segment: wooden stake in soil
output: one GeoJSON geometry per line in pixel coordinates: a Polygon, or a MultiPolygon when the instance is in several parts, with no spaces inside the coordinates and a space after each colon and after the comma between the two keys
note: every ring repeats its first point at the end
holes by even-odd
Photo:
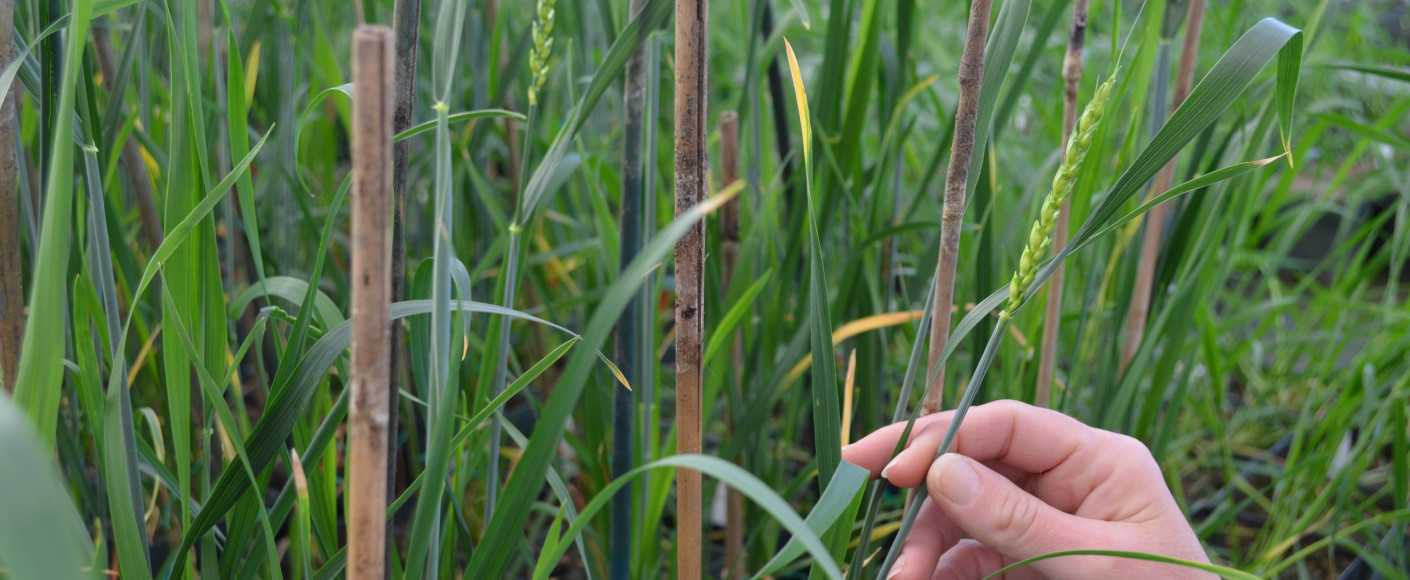
{"type": "Polygon", "coordinates": [[[348,544],[349,579],[371,580],[383,577],[385,565],[385,518],[387,490],[387,440],[390,412],[389,310],[391,291],[388,236],[393,176],[393,71],[394,37],[391,29],[381,26],[359,26],[353,33],[353,138],[351,147],[353,170],[352,326],[350,432],[348,544]]]}
{"type": "MultiPolygon", "coordinates": [[[[744,530],[744,498],[737,489],[729,486],[727,494],[725,573],[721,576],[727,580],[741,580],[745,577],[744,530]]],[[[722,290],[727,292],[733,278],[740,248],[739,231],[739,203],[736,197],[721,207],[722,216],[720,232],[722,255],[722,290]]],[[[737,112],[730,110],[721,114],[719,120],[722,186],[727,186],[739,180],[739,129],[737,112]]],[[[742,335],[737,329],[733,342],[732,363],[736,400],[742,401],[743,382],[742,335]]],[[[730,416],[726,419],[728,432],[732,435],[734,431],[734,417],[730,416]]]]}
{"type": "Polygon", "coordinates": [[[958,74],[960,93],[943,205],[942,226],[930,336],[929,382],[923,401],[923,414],[930,414],[941,410],[943,395],[943,367],[939,358],[947,346],[954,292],[956,270],[969,169],[974,148],[980,90],[984,71],[985,45],[991,5],[990,0],[972,0],[964,48],[958,74]]]}
{"type": "MultiPolygon", "coordinates": [[[[675,124],[675,215],[679,216],[705,199],[707,192],[706,116],[707,98],[707,0],[677,0],[675,41],[676,63],[674,112],[675,124]]],[[[702,448],[701,413],[704,312],[703,288],[705,248],[705,225],[702,219],[675,246],[676,305],[675,312],[677,370],[676,394],[677,452],[681,454],[699,454],[702,448]]],[[[677,535],[678,579],[699,580],[702,576],[702,503],[701,474],[694,470],[680,468],[677,472],[677,535]]]]}
{"type": "MultiPolygon", "coordinates": [[[[0,104],[0,372],[0,382],[6,392],[14,393],[25,323],[20,250],[20,225],[17,193],[16,118],[16,92],[11,90],[0,104]]],[[[8,67],[15,59],[15,45],[13,39],[13,22],[14,0],[0,0],[0,67],[8,67]]]]}
{"type": "MultiPolygon", "coordinates": [[[[1123,343],[1119,372],[1123,374],[1140,347],[1149,315],[1155,271],[1159,258],[1159,251],[1169,207],[1163,204],[1150,209],[1147,215],[1139,263],[1123,343]]],[[[1193,0],[1188,8],[1186,32],[1170,112],[1177,110],[1191,91],[1195,64],[1206,4],[1205,0],[1193,0]]],[[[1172,159],[1157,175],[1149,195],[1153,197],[1168,190],[1172,184],[1176,161],[1172,159]]]]}
{"type": "MultiPolygon", "coordinates": [[[[1068,44],[1062,71],[1064,86],[1063,133],[1060,149],[1065,148],[1074,129],[1079,111],[1077,100],[1083,65],[1082,59],[1088,16],[1088,0],[1075,0],[1068,44]]],[[[1046,299],[1043,330],[1035,400],[1035,404],[1040,407],[1049,407],[1060,324],[1064,277],[1064,266],[1060,263],[1051,276],[1046,299]]],[[[1055,254],[1061,252],[1066,245],[1069,229],[1069,200],[1061,209],[1057,217],[1051,251],[1055,254]]]]}

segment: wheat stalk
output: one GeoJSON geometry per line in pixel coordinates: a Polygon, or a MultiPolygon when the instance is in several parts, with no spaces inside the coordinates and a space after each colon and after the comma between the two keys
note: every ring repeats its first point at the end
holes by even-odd
{"type": "MultiPolygon", "coordinates": [[[[520,189],[513,220],[508,227],[510,241],[506,256],[503,278],[505,282],[502,307],[512,309],[515,301],[519,271],[520,246],[526,221],[530,216],[524,214],[522,186],[525,182],[524,176],[533,140],[531,136],[538,107],[537,96],[549,75],[555,15],[555,0],[539,0],[536,6],[536,19],[532,26],[533,46],[528,57],[532,76],[527,91],[529,105],[517,167],[516,189],[520,189]]],[[[497,359],[492,385],[491,396],[497,396],[503,392],[507,384],[510,323],[508,319],[500,319],[497,359]]],[[[499,483],[498,459],[491,459],[487,472],[486,514],[492,515],[495,509],[499,483]]],[[[491,423],[490,438],[492,457],[497,457],[501,439],[501,426],[497,421],[491,423]]]]}

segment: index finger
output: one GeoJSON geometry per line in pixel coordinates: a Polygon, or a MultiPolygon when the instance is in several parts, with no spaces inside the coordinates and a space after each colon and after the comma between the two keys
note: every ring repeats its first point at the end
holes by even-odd
{"type": "MultiPolygon", "coordinates": [[[[993,461],[1030,473],[1043,473],[1054,469],[1078,453],[1095,447],[1095,439],[1099,431],[1061,413],[1013,401],[999,401],[970,408],[956,435],[953,451],[980,461],[993,461]]],[[[908,487],[920,484],[954,417],[953,410],[918,418],[907,443],[907,448],[886,475],[899,485],[908,487]]],[[[868,469],[877,477],[892,459],[891,454],[906,425],[903,421],[881,429],[842,450],[843,459],[868,469]]]]}

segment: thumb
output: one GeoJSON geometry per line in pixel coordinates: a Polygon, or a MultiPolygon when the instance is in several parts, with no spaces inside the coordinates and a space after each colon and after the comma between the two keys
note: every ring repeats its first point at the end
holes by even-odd
{"type": "Polygon", "coordinates": [[[1009,558],[1022,559],[1074,548],[1080,539],[1094,535],[1089,522],[1058,510],[1020,488],[1005,477],[968,457],[947,453],[934,462],[927,478],[928,490],[933,500],[946,516],[966,534],[1009,558]]]}

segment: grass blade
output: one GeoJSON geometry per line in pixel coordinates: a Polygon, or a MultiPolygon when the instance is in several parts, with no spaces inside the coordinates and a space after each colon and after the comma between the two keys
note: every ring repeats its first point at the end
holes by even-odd
{"type": "Polygon", "coordinates": [[[93,578],[95,574],[81,572],[92,561],[90,540],[86,535],[81,518],[64,491],[66,487],[54,468],[51,452],[20,408],[11,403],[6,395],[0,393],[0,463],[7,467],[0,471],[0,517],[5,523],[0,529],[0,558],[12,578],[42,578],[65,579],[93,578]]]}
{"type": "Polygon", "coordinates": [[[808,204],[808,220],[810,252],[809,283],[809,334],[812,353],[812,406],[815,443],[819,466],[819,485],[824,491],[841,461],[841,416],[837,393],[836,359],[833,353],[832,330],[829,315],[826,275],[820,237],[818,233],[812,188],[812,156],[811,115],[808,108],[808,99],[792,46],[785,41],[803,138],[805,171],[804,175],[808,204]]]}
{"type": "Polygon", "coordinates": [[[27,412],[46,448],[54,444],[65,347],[66,278],[70,227],[74,191],[72,186],[73,148],[67,137],[72,132],[76,85],[86,44],[92,8],[92,0],[75,0],[72,23],[67,35],[67,46],[57,108],[62,114],[57,115],[52,135],[65,136],[52,142],[46,192],[47,206],[44,211],[38,254],[29,301],[30,313],[26,323],[14,394],[16,404],[27,412]]]}

